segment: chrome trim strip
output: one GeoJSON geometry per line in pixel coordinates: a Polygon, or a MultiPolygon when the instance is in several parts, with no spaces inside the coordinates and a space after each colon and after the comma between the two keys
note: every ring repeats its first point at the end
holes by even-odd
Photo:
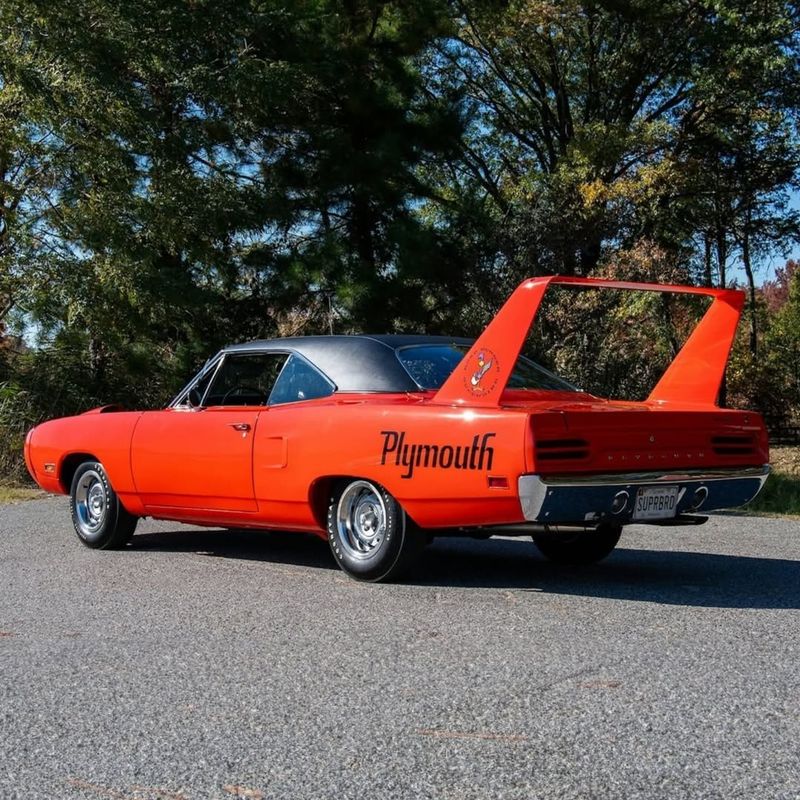
{"type": "MultiPolygon", "coordinates": [[[[227,357],[227,353],[223,353],[216,363],[216,367],[215,367],[204,392],[199,405],[199,408],[205,408],[205,400],[211,387],[216,379],[225,362],[227,357]]],[[[195,385],[200,382],[199,378],[195,385]]]]}
{"type": "Polygon", "coordinates": [[[704,481],[726,480],[740,478],[761,478],[763,483],[769,474],[771,468],[769,464],[758,467],[753,467],[711,470],[694,470],[667,472],[657,472],[617,473],[603,474],[554,476],[545,478],[535,476],[547,486],[606,486],[648,484],[661,482],[704,481]]]}

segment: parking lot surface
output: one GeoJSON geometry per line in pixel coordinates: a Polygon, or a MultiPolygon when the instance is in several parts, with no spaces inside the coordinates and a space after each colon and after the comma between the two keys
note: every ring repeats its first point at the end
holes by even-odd
{"type": "Polygon", "coordinates": [[[83,547],[72,532],[64,497],[0,507],[0,797],[136,800],[416,798],[463,800],[558,798],[800,798],[800,521],[719,515],[699,528],[630,528],[609,560],[590,568],[559,568],[540,558],[530,540],[435,540],[406,584],[365,586],[337,570],[325,542],[306,535],[212,530],[146,521],[124,552],[96,552],[83,547]]]}

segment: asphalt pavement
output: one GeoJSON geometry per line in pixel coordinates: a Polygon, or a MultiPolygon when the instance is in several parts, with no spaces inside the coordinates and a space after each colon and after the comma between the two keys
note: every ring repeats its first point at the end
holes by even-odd
{"type": "Polygon", "coordinates": [[[800,799],[800,521],[719,515],[700,528],[630,528],[609,560],[589,568],[559,568],[540,558],[529,540],[435,540],[406,584],[365,586],[339,572],[324,542],[308,535],[221,531],[146,521],[124,552],[94,552],[82,546],[72,531],[64,497],[0,507],[0,797],[111,800],[268,800],[418,798],[461,800],[584,798],[753,798],[800,799]]]}

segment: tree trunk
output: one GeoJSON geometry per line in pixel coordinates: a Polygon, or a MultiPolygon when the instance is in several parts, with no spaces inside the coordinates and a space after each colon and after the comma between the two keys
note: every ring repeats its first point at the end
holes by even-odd
{"type": "Polygon", "coordinates": [[[703,277],[705,287],[713,287],[712,260],[712,243],[710,234],[707,232],[703,234],[704,248],[704,273],[703,277]]]}
{"type": "Polygon", "coordinates": [[[670,346],[673,359],[676,358],[681,348],[681,344],[677,337],[675,326],[673,322],[671,310],[671,299],[668,293],[659,294],[660,302],[660,307],[662,320],[668,341],[670,346]]]}
{"type": "Polygon", "coordinates": [[[93,384],[92,388],[96,391],[99,385],[103,382],[105,369],[105,357],[103,344],[100,340],[93,336],[89,340],[88,348],[89,368],[93,384]]]}
{"type": "Polygon", "coordinates": [[[745,228],[743,233],[741,245],[742,253],[742,260],[748,283],[748,305],[749,327],[749,349],[754,359],[757,356],[758,346],[757,313],[756,300],[756,291],[751,259],[749,232],[750,213],[748,212],[745,222],[745,228]]]}
{"type": "Polygon", "coordinates": [[[376,258],[374,244],[374,226],[375,222],[367,198],[360,193],[354,197],[352,212],[352,229],[354,244],[362,269],[372,277],[376,271],[376,258]]]}
{"type": "Polygon", "coordinates": [[[726,270],[728,254],[728,243],[725,229],[718,224],[716,236],[716,250],[719,278],[719,288],[725,288],[726,284],[726,270]]]}
{"type": "Polygon", "coordinates": [[[584,276],[589,276],[594,272],[599,262],[602,248],[602,240],[598,237],[592,237],[592,240],[586,242],[580,249],[579,257],[580,261],[581,273],[584,276]]]}

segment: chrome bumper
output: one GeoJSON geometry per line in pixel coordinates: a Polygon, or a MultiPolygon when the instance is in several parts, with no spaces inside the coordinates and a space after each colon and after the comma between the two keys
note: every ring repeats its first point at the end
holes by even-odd
{"type": "Polygon", "coordinates": [[[524,518],[530,522],[591,524],[607,521],[623,524],[631,523],[637,489],[641,487],[668,485],[679,487],[676,514],[703,512],[740,506],[752,500],[760,491],[769,474],[770,466],[748,468],[665,472],[649,472],[577,476],[558,476],[543,478],[538,475],[524,475],[519,478],[518,489],[524,518]],[[627,502],[620,506],[627,495],[627,502]]]}

